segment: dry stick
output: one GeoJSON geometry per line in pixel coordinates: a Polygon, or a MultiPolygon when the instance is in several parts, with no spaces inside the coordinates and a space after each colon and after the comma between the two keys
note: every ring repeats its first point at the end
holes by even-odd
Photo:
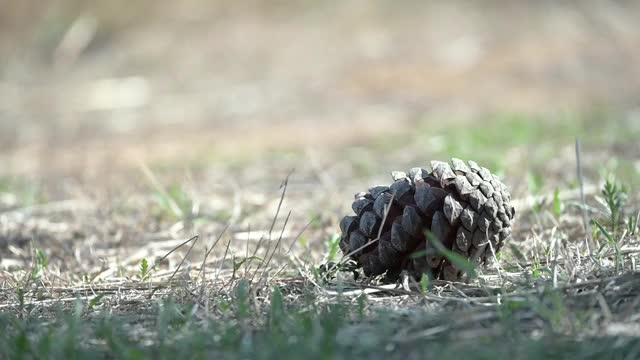
{"type": "Polygon", "coordinates": [[[596,262],[591,249],[591,244],[593,240],[591,238],[591,233],[590,224],[588,219],[587,208],[584,189],[584,185],[581,162],[581,146],[580,139],[576,138],[575,144],[577,175],[579,183],[581,200],[582,204],[582,213],[584,229],[586,234],[585,244],[589,253],[590,258],[595,264],[596,262]]]}

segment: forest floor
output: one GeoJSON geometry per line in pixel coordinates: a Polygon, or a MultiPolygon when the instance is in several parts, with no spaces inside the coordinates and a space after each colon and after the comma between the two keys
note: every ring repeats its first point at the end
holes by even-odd
{"type": "MultiPolygon", "coordinates": [[[[521,7],[420,4],[407,0],[405,10],[378,3],[370,8],[355,0],[342,4],[261,8],[259,4],[205,6],[194,0],[151,11],[147,22],[116,16],[101,5],[78,12],[50,11],[21,38],[0,36],[0,321],[0,358],[234,358],[267,359],[294,357],[347,358],[589,358],[634,359],[640,357],[640,205],[640,116],[635,102],[640,92],[638,68],[636,5],[568,7],[542,2],[521,7]],[[325,277],[320,265],[343,260],[338,247],[340,218],[350,213],[354,194],[375,185],[391,183],[391,172],[453,158],[474,160],[500,176],[511,192],[516,212],[512,239],[489,267],[476,269],[477,276],[458,282],[388,282],[340,272],[325,277]],[[536,32],[520,24],[523,13],[536,32]],[[506,19],[504,24],[486,21],[488,17],[506,19]]],[[[13,10],[17,17],[28,5],[13,10]]]]}

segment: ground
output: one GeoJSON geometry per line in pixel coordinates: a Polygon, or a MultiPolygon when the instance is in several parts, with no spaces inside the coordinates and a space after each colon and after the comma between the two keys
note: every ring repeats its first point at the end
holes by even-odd
{"type": "Polygon", "coordinates": [[[64,1],[43,6],[27,1],[8,7],[0,42],[0,284],[0,358],[138,358],[165,357],[280,358],[305,354],[310,358],[593,358],[632,359],[640,357],[639,193],[640,177],[640,120],[637,113],[639,38],[636,3],[565,5],[548,2],[489,3],[482,7],[456,2],[423,4],[408,0],[395,7],[379,0],[370,6],[356,0],[322,5],[281,1],[271,6],[249,1],[242,5],[192,0],[160,7],[141,1],[123,16],[118,0],[111,6],[64,1]],[[337,246],[340,218],[350,213],[354,194],[373,185],[390,183],[390,172],[454,157],[477,161],[499,175],[511,191],[516,213],[511,241],[489,266],[475,269],[477,276],[454,282],[403,279],[391,283],[343,272],[324,272],[321,265],[344,260],[337,246]]]}

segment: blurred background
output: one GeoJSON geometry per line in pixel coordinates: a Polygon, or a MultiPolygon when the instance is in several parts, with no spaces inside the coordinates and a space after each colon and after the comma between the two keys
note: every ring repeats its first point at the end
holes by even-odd
{"type": "Polygon", "coordinates": [[[463,129],[466,123],[480,124],[502,114],[525,114],[530,121],[564,122],[589,117],[593,122],[581,125],[626,119],[625,126],[638,124],[633,118],[640,101],[640,3],[633,1],[452,1],[380,0],[306,1],[278,0],[208,1],[202,0],[162,1],[0,0],[0,170],[3,174],[68,173],[146,162],[185,161],[202,156],[227,159],[272,149],[317,147],[327,149],[432,126],[463,129]],[[615,118],[600,116],[615,113],[615,118]]]}
{"type": "MultiPolygon", "coordinates": [[[[330,351],[376,343],[374,320],[341,328],[343,322],[324,316],[331,304],[318,265],[342,259],[339,220],[352,212],[353,195],[374,185],[391,183],[390,171],[430,166],[430,160],[472,159],[501,177],[512,195],[516,218],[511,241],[498,262],[477,285],[435,291],[427,307],[421,297],[419,314],[438,309],[461,311],[463,321],[427,322],[423,330],[420,318],[390,311],[413,301],[403,294],[396,303],[385,291],[374,302],[360,302],[368,297],[357,295],[359,312],[384,314],[384,332],[388,354],[419,341],[454,340],[434,349],[464,349],[464,340],[497,338],[510,347],[522,332],[570,351],[576,346],[585,346],[574,354],[602,354],[603,344],[561,340],[615,337],[615,351],[627,351],[622,336],[638,336],[638,305],[632,274],[608,276],[635,267],[638,250],[632,219],[640,219],[640,0],[0,0],[0,323],[10,325],[6,342],[22,352],[24,349],[74,349],[72,339],[94,344],[116,344],[119,352],[142,355],[127,349],[134,340],[166,349],[176,343],[195,348],[215,343],[220,354],[231,354],[237,343],[244,353],[273,339],[273,346],[258,355],[300,344],[330,351]],[[76,335],[78,316],[63,323],[64,347],[55,347],[58,337],[38,337],[59,324],[48,320],[87,301],[82,319],[94,323],[99,313],[123,316],[123,326],[94,328],[98,340],[76,335]],[[217,319],[206,331],[233,331],[206,338],[190,337],[192,320],[217,319]],[[606,201],[595,197],[613,175],[626,188],[610,185],[606,201]],[[28,316],[26,322],[2,322],[4,312],[28,316]],[[576,137],[582,141],[580,182],[576,171],[576,137]],[[582,249],[584,238],[599,239],[596,253],[582,249]],[[354,345],[329,339],[362,333],[354,345]],[[585,219],[612,225],[611,236],[598,225],[590,229],[585,219]],[[248,290],[234,281],[253,272],[248,290]],[[302,311],[279,320],[279,313],[294,306],[302,311]],[[143,315],[155,308],[171,309],[159,317],[143,315]],[[187,302],[189,307],[172,308],[164,300],[187,302]],[[300,336],[284,336],[287,329],[306,329],[300,336]],[[385,323],[399,318],[407,329],[385,323]],[[492,307],[493,295],[507,306],[492,307]],[[163,288],[173,280],[194,280],[163,288]]],[[[516,353],[526,354],[548,343],[523,344],[516,353]]],[[[336,288],[342,300],[342,274],[336,288]]]]}
{"type": "Polygon", "coordinates": [[[429,165],[430,159],[471,158],[500,175],[511,190],[520,218],[514,227],[514,239],[526,240],[531,224],[524,214],[550,206],[549,196],[556,194],[571,202],[579,195],[574,144],[577,136],[583,140],[582,160],[587,196],[597,194],[602,180],[612,173],[634,189],[640,185],[640,1],[549,1],[287,0],[205,0],[158,1],[0,0],[0,258],[0,269],[29,264],[31,247],[42,247],[63,272],[106,277],[124,267],[135,273],[142,258],[159,257],[193,234],[202,234],[204,241],[192,255],[196,261],[229,222],[231,251],[245,253],[247,241],[260,245],[263,235],[285,227],[282,237],[311,265],[337,255],[338,220],[350,211],[353,194],[376,184],[389,184],[391,171],[429,165]],[[290,173],[291,177],[283,204],[279,186],[290,173]]]}

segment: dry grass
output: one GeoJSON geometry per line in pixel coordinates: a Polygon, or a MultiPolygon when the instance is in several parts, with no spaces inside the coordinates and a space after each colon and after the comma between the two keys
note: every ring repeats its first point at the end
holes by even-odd
{"type": "Polygon", "coordinates": [[[140,1],[122,13],[122,2],[26,1],[0,2],[0,164],[0,329],[0,358],[156,358],[160,357],[285,358],[308,354],[309,358],[423,358],[435,353],[440,358],[638,358],[640,353],[639,198],[640,174],[640,124],[637,113],[638,30],[635,4],[586,2],[576,5],[524,1],[512,6],[404,1],[394,7],[379,1],[373,6],[355,1],[320,4],[280,1],[270,7],[257,0],[243,3],[186,1],[156,7],[140,1]],[[499,173],[511,190],[517,214],[511,243],[474,277],[462,282],[366,279],[338,266],[319,266],[342,260],[336,245],[339,218],[348,213],[353,194],[375,184],[390,182],[389,172],[453,157],[475,160],[499,173]],[[620,191],[601,192],[610,174],[628,186],[626,204],[615,205],[620,191]],[[576,161],[575,138],[583,141],[576,161]]]}
{"type": "MultiPolygon", "coordinates": [[[[607,208],[598,201],[603,180],[593,166],[599,154],[591,149],[600,146],[592,141],[583,146],[582,160],[585,201],[581,200],[579,188],[567,185],[575,176],[575,158],[564,161],[564,178],[544,177],[544,184],[518,186],[528,175],[512,174],[518,168],[504,162],[506,181],[513,189],[518,214],[512,243],[475,277],[460,283],[436,281],[425,284],[406,278],[392,285],[377,279],[353,279],[351,272],[332,272],[328,278],[317,266],[331,259],[331,240],[337,230],[337,221],[346,211],[353,193],[361,187],[383,179],[376,172],[356,176],[347,159],[330,158],[332,152],[305,152],[289,158],[276,156],[268,161],[247,162],[241,167],[219,169],[200,167],[181,172],[148,168],[120,174],[133,185],[117,189],[77,184],[66,189],[42,187],[29,205],[24,191],[8,183],[4,189],[0,244],[0,308],[5,314],[32,322],[60,321],[74,312],[90,323],[114,315],[134,341],[124,348],[153,352],[161,332],[159,328],[169,301],[179,307],[186,327],[172,335],[179,339],[184,330],[194,339],[209,338],[192,326],[211,326],[210,321],[239,321],[239,310],[247,323],[218,330],[221,336],[246,327],[272,341],[274,310],[288,326],[302,326],[300,315],[330,322],[345,317],[337,329],[375,339],[384,335],[383,345],[399,348],[425,341],[431,344],[468,344],[498,341],[514,330],[519,335],[495,350],[494,355],[501,358],[510,348],[538,341],[549,342],[552,335],[567,338],[557,349],[591,339],[628,339],[617,345],[605,344],[593,351],[620,349],[626,354],[634,354],[640,299],[640,278],[637,274],[640,249],[637,228],[607,226],[607,208]],[[599,221],[609,233],[585,226],[582,214],[599,221]],[[58,195],[62,200],[41,201],[58,195]],[[248,309],[237,308],[246,300],[248,309]]],[[[117,351],[101,334],[88,346],[79,340],[69,351],[117,351]]],[[[354,348],[366,353],[378,347],[366,342],[345,342],[322,326],[337,349],[354,348]]],[[[623,218],[627,221],[639,217],[636,194],[629,191],[623,218]]],[[[545,161],[529,169],[549,175],[558,164],[545,161]]],[[[210,343],[194,353],[217,353],[222,348],[210,343]]],[[[384,144],[368,149],[382,154],[388,145],[384,144]]],[[[523,153],[524,144],[509,148],[513,153],[523,153]]],[[[336,156],[350,152],[349,148],[339,148],[336,156]]],[[[306,348],[312,336],[298,344],[306,348]]],[[[272,356],[285,353],[273,347],[272,356]]],[[[415,141],[404,139],[407,149],[415,141]]],[[[632,145],[620,140],[621,148],[632,145]]],[[[328,351],[324,356],[339,357],[328,351]]]]}

